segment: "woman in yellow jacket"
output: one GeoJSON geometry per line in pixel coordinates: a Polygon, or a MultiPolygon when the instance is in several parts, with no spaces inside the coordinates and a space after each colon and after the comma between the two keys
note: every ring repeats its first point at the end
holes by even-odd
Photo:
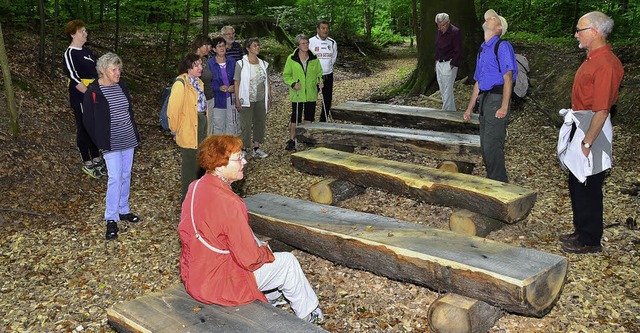
{"type": "Polygon", "coordinates": [[[303,115],[305,124],[311,123],[314,119],[318,92],[318,88],[323,88],[322,75],[322,68],[319,60],[314,53],[309,50],[309,39],[305,34],[300,34],[295,37],[295,42],[298,48],[287,58],[283,72],[283,80],[289,86],[290,98],[292,105],[292,113],[290,119],[290,138],[287,143],[285,149],[291,151],[295,151],[295,133],[297,124],[302,121],[303,115]]]}
{"type": "Polygon", "coordinates": [[[204,171],[198,165],[196,156],[199,143],[207,137],[207,109],[206,98],[204,94],[204,84],[200,78],[203,68],[201,57],[192,53],[185,56],[178,66],[180,74],[173,83],[167,107],[167,114],[170,128],[175,137],[175,141],[181,148],[182,157],[181,178],[182,201],[187,193],[189,184],[203,175],[204,171]]]}

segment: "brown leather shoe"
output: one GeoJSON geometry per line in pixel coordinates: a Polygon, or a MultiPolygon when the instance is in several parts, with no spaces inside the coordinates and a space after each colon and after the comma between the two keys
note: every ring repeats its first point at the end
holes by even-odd
{"type": "Polygon", "coordinates": [[[599,245],[585,245],[577,240],[568,242],[562,243],[561,248],[564,252],[578,254],[593,253],[602,252],[602,246],[598,244],[599,245]]]}
{"type": "Polygon", "coordinates": [[[559,241],[563,243],[571,242],[579,240],[578,239],[578,234],[575,232],[574,232],[570,234],[564,234],[559,236],[559,241]]]}

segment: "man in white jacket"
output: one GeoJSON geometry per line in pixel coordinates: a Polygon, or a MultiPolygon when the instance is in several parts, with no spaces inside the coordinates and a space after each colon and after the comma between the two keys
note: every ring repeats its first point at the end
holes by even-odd
{"type": "Polygon", "coordinates": [[[309,39],[309,48],[317,57],[320,61],[323,70],[322,81],[324,85],[321,89],[323,102],[320,118],[320,122],[326,122],[329,115],[332,103],[333,77],[333,67],[336,61],[338,52],[336,41],[329,37],[328,36],[330,28],[328,20],[320,20],[317,25],[317,35],[309,39]]]}
{"type": "Polygon", "coordinates": [[[587,253],[600,252],[602,248],[600,243],[603,232],[603,196],[602,187],[607,169],[611,168],[612,130],[609,111],[617,101],[619,88],[624,71],[621,62],[613,53],[610,45],[606,43],[606,38],[613,28],[613,19],[598,11],[588,13],[580,18],[576,27],[575,37],[579,40],[579,47],[587,50],[587,58],[576,73],[572,93],[572,110],[570,115],[565,117],[565,125],[572,128],[561,131],[561,135],[569,131],[569,143],[564,150],[559,146],[559,155],[562,165],[569,169],[569,188],[572,204],[574,232],[560,236],[562,250],[569,253],[587,253]],[[580,161],[587,165],[581,166],[575,161],[580,161]]]}

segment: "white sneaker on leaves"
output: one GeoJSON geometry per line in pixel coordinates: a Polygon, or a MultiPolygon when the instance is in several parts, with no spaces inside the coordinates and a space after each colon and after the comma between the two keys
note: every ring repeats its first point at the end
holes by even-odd
{"type": "Polygon", "coordinates": [[[259,148],[256,149],[254,149],[252,155],[254,157],[263,158],[265,158],[269,155],[266,153],[261,149],[259,148]]]}
{"type": "Polygon", "coordinates": [[[318,306],[317,308],[313,310],[313,311],[303,319],[311,323],[316,324],[321,323],[324,319],[323,314],[320,308],[318,306]]]}

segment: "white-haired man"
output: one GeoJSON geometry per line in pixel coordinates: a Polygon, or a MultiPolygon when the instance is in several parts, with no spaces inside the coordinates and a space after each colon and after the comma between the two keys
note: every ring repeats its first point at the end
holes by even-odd
{"type": "Polygon", "coordinates": [[[224,26],[221,30],[221,36],[225,39],[226,43],[226,56],[233,58],[237,61],[241,60],[243,56],[243,52],[242,47],[239,42],[235,41],[235,29],[231,26],[224,26]]]}
{"type": "Polygon", "coordinates": [[[587,57],[576,73],[572,90],[572,110],[565,110],[565,124],[562,129],[558,147],[559,156],[563,166],[570,170],[568,184],[572,205],[574,233],[560,236],[562,250],[571,253],[587,253],[600,252],[602,248],[600,243],[603,232],[603,195],[602,188],[606,172],[611,167],[612,145],[612,127],[609,111],[617,101],[619,89],[624,72],[621,62],[614,54],[606,39],[613,28],[614,21],[603,13],[595,11],[586,14],[579,19],[576,28],[575,37],[579,43],[579,47],[587,50],[587,57]]]}
{"type": "Polygon", "coordinates": [[[485,21],[482,26],[484,33],[484,42],[481,46],[474,75],[475,82],[471,98],[464,116],[465,121],[469,120],[477,100],[479,107],[480,137],[481,150],[488,178],[508,183],[504,153],[504,145],[506,137],[506,130],[510,108],[510,99],[517,76],[517,65],[513,48],[507,40],[499,43],[496,56],[495,47],[501,36],[507,32],[507,21],[491,9],[486,11],[484,15],[485,21]]]}
{"type": "Polygon", "coordinates": [[[435,20],[437,27],[435,39],[435,70],[443,104],[441,110],[457,110],[455,104],[453,87],[455,82],[459,65],[461,61],[462,41],[462,37],[459,29],[450,23],[449,15],[446,13],[440,13],[436,15],[435,20]]]}

